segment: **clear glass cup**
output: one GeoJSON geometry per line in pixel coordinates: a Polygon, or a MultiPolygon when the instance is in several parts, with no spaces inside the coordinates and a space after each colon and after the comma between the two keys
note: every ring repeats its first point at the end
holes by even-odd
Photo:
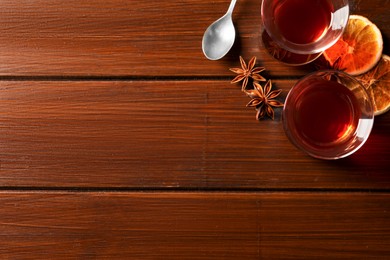
{"type": "Polygon", "coordinates": [[[343,72],[331,70],[314,72],[308,75],[299,80],[288,93],[283,110],[282,118],[285,132],[290,141],[301,150],[314,157],[324,159],[336,159],[345,157],[352,154],[356,151],[365,143],[369,136],[374,123],[374,112],[371,98],[362,84],[354,78],[343,72]]]}
{"type": "MultiPolygon", "coordinates": [[[[279,52],[285,51],[300,55],[308,55],[319,54],[334,44],[341,36],[347,24],[349,16],[349,7],[348,0],[262,0],[261,12],[264,30],[273,41],[271,45],[277,45],[279,52]]],[[[274,57],[280,56],[280,52],[274,57]]],[[[320,55],[314,55],[315,58],[320,55]]]]}

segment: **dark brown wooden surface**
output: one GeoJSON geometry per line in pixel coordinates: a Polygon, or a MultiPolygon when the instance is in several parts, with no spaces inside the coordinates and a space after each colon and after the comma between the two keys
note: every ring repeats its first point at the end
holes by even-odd
{"type": "Polygon", "coordinates": [[[1,216],[1,233],[0,252],[3,257],[13,259],[15,255],[23,259],[62,258],[93,259],[229,259],[279,259],[296,258],[319,259],[342,258],[365,259],[369,257],[382,258],[390,253],[390,230],[388,216],[390,209],[389,194],[345,193],[224,193],[145,193],[89,192],[85,193],[51,192],[9,192],[0,194],[1,216]]]}
{"type": "MultiPolygon", "coordinates": [[[[299,188],[303,189],[320,188],[352,188],[379,189],[390,188],[389,160],[390,156],[389,141],[390,113],[377,118],[373,132],[365,146],[352,156],[336,162],[315,160],[296,149],[287,139],[284,133],[279,109],[274,120],[255,121],[255,109],[244,107],[249,100],[238,87],[222,80],[218,81],[80,81],[0,81],[0,126],[1,166],[0,185],[4,187],[133,187],[164,188],[169,187],[192,188],[299,188]]],[[[275,80],[274,86],[284,90],[281,100],[295,81],[289,80],[275,80]]]]}
{"type": "MultiPolygon", "coordinates": [[[[390,113],[376,117],[373,131],[367,143],[354,155],[338,161],[322,161],[306,156],[289,143],[284,133],[279,109],[274,120],[255,121],[255,110],[244,107],[250,99],[240,92],[240,86],[229,84],[234,75],[227,68],[239,66],[238,58],[241,54],[246,60],[255,55],[259,65],[267,67],[265,76],[273,80],[275,88],[283,90],[281,101],[298,78],[313,70],[313,66],[288,67],[272,59],[263,48],[261,38],[260,0],[239,0],[233,16],[238,35],[232,51],[220,61],[208,61],[201,52],[201,39],[207,26],[225,13],[229,4],[228,0],[141,1],[107,0],[75,1],[7,0],[1,2],[0,17],[0,259],[7,259],[334,259],[386,259],[390,257],[390,147],[390,113]]],[[[390,54],[389,0],[359,1],[350,1],[352,13],[366,16],[377,24],[383,35],[385,53],[390,54]]]]}
{"type": "MultiPolygon", "coordinates": [[[[159,1],[92,0],[88,1],[71,0],[67,1],[59,0],[4,0],[0,12],[0,75],[21,75],[34,76],[38,75],[115,76],[139,76],[143,77],[156,76],[231,76],[227,68],[236,65],[240,54],[247,58],[256,55],[271,76],[302,75],[309,70],[283,66],[268,55],[261,44],[261,31],[260,0],[245,0],[238,3],[233,14],[238,36],[232,52],[220,62],[209,61],[204,58],[201,48],[202,37],[206,27],[226,12],[229,2],[225,0],[216,0],[211,3],[203,0],[159,1]]],[[[387,49],[390,32],[388,17],[389,1],[381,0],[368,1],[350,0],[352,13],[364,14],[378,25],[385,36],[387,49]]]]}

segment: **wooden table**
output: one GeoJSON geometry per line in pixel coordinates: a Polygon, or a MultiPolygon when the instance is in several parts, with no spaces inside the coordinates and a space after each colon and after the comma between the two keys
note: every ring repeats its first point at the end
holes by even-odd
{"type": "MultiPolygon", "coordinates": [[[[201,42],[204,31],[211,22],[224,14],[229,4],[229,0],[136,1],[114,0],[69,1],[55,0],[3,0],[0,12],[0,237],[0,254],[2,259],[241,259],[334,258],[390,258],[390,113],[377,117],[372,134],[364,147],[355,154],[345,159],[334,161],[317,160],[305,155],[290,144],[284,133],[279,109],[274,120],[255,121],[255,110],[244,107],[249,100],[231,80],[235,76],[227,68],[239,66],[239,54],[247,60],[254,55],[258,58],[258,65],[267,67],[265,76],[273,80],[275,89],[282,89],[282,101],[296,79],[313,70],[312,66],[288,67],[276,61],[267,54],[261,42],[260,0],[238,1],[233,17],[238,35],[232,51],[220,61],[209,61],[202,55],[201,42]]],[[[355,1],[351,2],[352,13],[366,16],[378,25],[383,34],[385,52],[390,55],[390,2],[386,0],[355,1]]]]}

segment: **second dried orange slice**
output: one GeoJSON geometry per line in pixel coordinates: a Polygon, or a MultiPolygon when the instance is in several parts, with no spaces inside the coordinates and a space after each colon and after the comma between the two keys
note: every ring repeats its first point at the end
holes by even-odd
{"type": "Polygon", "coordinates": [[[381,57],[383,49],[383,41],[381,33],[377,26],[365,17],[358,15],[351,15],[346,28],[342,36],[333,46],[322,53],[331,66],[344,71],[352,75],[358,75],[366,72],[373,68],[377,64],[381,57]]]}
{"type": "Polygon", "coordinates": [[[372,96],[375,114],[375,115],[379,115],[384,113],[390,110],[390,57],[386,55],[382,55],[382,57],[376,66],[368,72],[361,75],[357,77],[366,88],[369,94],[372,96]]]}

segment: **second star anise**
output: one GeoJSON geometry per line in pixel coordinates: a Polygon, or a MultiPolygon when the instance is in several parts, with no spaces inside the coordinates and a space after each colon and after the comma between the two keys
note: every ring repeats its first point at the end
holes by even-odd
{"type": "Polygon", "coordinates": [[[252,78],[254,82],[259,81],[266,81],[266,79],[260,75],[258,74],[261,72],[265,70],[265,68],[263,67],[254,67],[256,63],[256,56],[252,57],[247,66],[244,60],[240,55],[240,60],[241,68],[230,68],[230,71],[234,72],[234,73],[238,74],[231,82],[232,84],[235,83],[242,81],[242,91],[245,91],[246,88],[248,83],[249,78],[252,78]]]}
{"type": "Polygon", "coordinates": [[[253,99],[247,104],[247,107],[255,107],[257,111],[256,119],[257,117],[258,121],[266,115],[267,115],[274,120],[274,112],[273,107],[282,107],[285,105],[280,101],[273,99],[279,96],[282,90],[277,90],[271,91],[272,87],[272,83],[270,79],[265,85],[264,88],[258,83],[256,82],[253,83],[254,89],[245,91],[248,96],[253,99]]]}

